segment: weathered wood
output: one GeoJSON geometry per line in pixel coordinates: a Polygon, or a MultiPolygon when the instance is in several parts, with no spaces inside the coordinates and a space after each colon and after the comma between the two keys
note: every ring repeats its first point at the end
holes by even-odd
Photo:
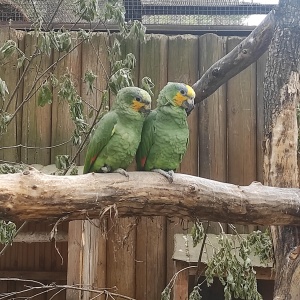
{"type": "Polygon", "coordinates": [[[178,272],[175,283],[173,293],[174,293],[173,298],[173,300],[188,300],[189,277],[189,269],[185,269],[189,266],[186,262],[179,261],[175,261],[174,263],[173,261],[174,267],[174,272],[176,273],[178,272]]]}
{"type": "MultiPolygon", "coordinates": [[[[159,299],[162,292],[166,285],[166,234],[166,228],[167,226],[165,217],[158,217],[148,218],[142,217],[139,221],[137,225],[136,254],[136,287],[136,299],[159,299]],[[155,286],[152,282],[156,282],[155,286]]],[[[164,35],[147,35],[145,43],[140,45],[140,61],[139,65],[140,73],[140,82],[143,77],[147,76],[151,78],[155,85],[153,92],[152,103],[152,108],[156,108],[156,100],[160,90],[164,87],[167,82],[167,65],[168,43],[168,37],[164,35]]]]}
{"type": "MultiPolygon", "coordinates": [[[[59,98],[57,93],[59,88],[54,88],[53,91],[52,118],[51,141],[53,146],[59,144],[64,143],[62,146],[51,148],[51,162],[54,163],[56,155],[64,155],[66,154],[71,156],[76,153],[76,149],[71,142],[65,143],[70,140],[74,129],[74,125],[69,114],[69,107],[67,101],[59,98]]],[[[82,78],[81,69],[81,45],[76,48],[62,60],[58,64],[55,68],[53,72],[56,77],[60,80],[62,76],[69,73],[75,85],[79,94],[81,93],[81,82],[82,78]]],[[[55,62],[63,55],[55,51],[54,53],[53,62],[55,62]]],[[[71,32],[72,36],[74,39],[77,34],[76,32],[71,32]]],[[[75,46],[74,45],[79,42],[73,41],[71,46],[75,46]]],[[[78,158],[76,162],[80,161],[78,158]]]]}
{"type": "MultiPolygon", "coordinates": [[[[227,124],[228,134],[227,138],[228,148],[228,156],[227,160],[228,170],[228,182],[241,185],[247,185],[256,180],[256,64],[253,64],[244,70],[235,77],[229,80],[227,84],[227,124]]],[[[227,52],[232,51],[236,46],[240,44],[242,39],[233,37],[227,39],[227,52]]],[[[245,226],[237,225],[236,230],[240,233],[247,233],[256,229],[254,226],[245,226]]],[[[229,227],[228,232],[232,232],[229,227]]]]}
{"type": "Polygon", "coordinates": [[[299,212],[300,204],[300,190],[270,187],[265,186],[255,182],[248,186],[237,186],[183,174],[175,174],[174,183],[170,184],[165,178],[152,172],[129,172],[129,179],[119,174],[90,174],[74,176],[60,176],[46,175],[33,170],[15,174],[0,175],[0,217],[5,220],[50,220],[65,217],[69,220],[100,217],[104,209],[110,208],[112,214],[116,208],[119,217],[134,216],[158,216],[197,217],[208,220],[242,224],[270,224],[279,225],[292,224],[296,225],[300,224],[300,216],[299,212]]]}
{"type": "MultiPolygon", "coordinates": [[[[21,148],[21,161],[29,164],[38,163],[45,165],[50,164],[50,148],[45,148],[51,146],[51,117],[51,105],[46,105],[43,107],[38,107],[37,102],[39,92],[37,89],[46,77],[42,78],[37,84],[36,88],[32,88],[37,76],[37,71],[40,75],[52,62],[52,57],[45,54],[43,54],[34,58],[24,78],[23,96],[22,100],[29,99],[24,105],[22,111],[22,144],[29,147],[37,147],[35,148],[21,148]],[[31,95],[33,97],[28,98],[31,95]]],[[[25,53],[26,57],[30,57],[34,52],[36,48],[37,39],[32,31],[25,36],[25,53]]]]}
{"type": "MultiPolygon", "coordinates": [[[[20,153],[18,148],[13,148],[1,149],[1,147],[5,147],[14,146],[20,143],[20,137],[21,139],[20,130],[21,114],[18,114],[11,122],[8,127],[6,133],[0,135],[0,160],[15,162],[13,161],[19,161],[20,157],[20,153]]],[[[3,55],[1,55],[0,74],[0,78],[6,82],[7,87],[10,94],[5,96],[4,107],[6,106],[9,98],[16,86],[18,81],[19,69],[17,69],[17,65],[16,61],[18,57],[17,53],[13,53],[9,58],[3,59],[3,55]]],[[[3,28],[0,32],[0,47],[8,40],[14,40],[20,49],[24,50],[23,46],[25,33],[19,33],[14,30],[7,28],[3,28]]],[[[19,92],[12,100],[8,109],[7,112],[11,114],[14,113],[16,107],[22,96],[19,92]]],[[[3,108],[3,101],[4,100],[0,99],[0,104],[3,108]]]]}
{"type": "MultiPolygon", "coordinates": [[[[264,83],[265,144],[264,151],[264,182],[268,185],[290,188],[299,186],[297,159],[297,154],[299,141],[299,137],[297,119],[297,111],[300,99],[300,40],[299,36],[300,20],[299,9],[300,11],[300,2],[296,0],[283,0],[279,1],[278,12],[276,15],[276,30],[272,41],[269,50],[264,83]]],[[[300,227],[292,226],[284,226],[282,227],[271,227],[276,265],[276,272],[274,294],[274,299],[278,300],[289,299],[300,299],[299,283],[300,271],[300,253],[299,249],[300,243],[300,227]]]]}
{"type": "MultiPolygon", "coordinates": [[[[82,276],[81,278],[82,272],[82,229],[83,221],[74,221],[69,223],[68,242],[68,257],[67,280],[67,284],[72,285],[81,284],[82,276]]],[[[81,299],[81,292],[78,290],[66,290],[66,299],[69,300],[81,299]]]]}
{"type": "Polygon", "coordinates": [[[274,11],[272,10],[266,17],[263,22],[253,30],[251,34],[224,57],[211,66],[206,72],[193,86],[197,95],[195,101],[197,103],[202,101],[214,92],[223,84],[257,60],[267,49],[271,41],[273,35],[275,24],[274,11]]]}
{"type": "MultiPolygon", "coordinates": [[[[227,180],[227,138],[226,115],[226,85],[225,84],[207,99],[199,104],[199,176],[210,179],[226,182],[227,180]]],[[[200,77],[215,62],[226,54],[226,42],[227,38],[222,37],[212,34],[207,34],[199,37],[199,63],[200,77]],[[211,48],[211,52],[207,50],[211,48]]],[[[216,223],[211,223],[208,229],[208,232],[213,233],[220,233],[220,226],[216,223]]],[[[226,224],[222,223],[223,227],[226,233],[227,228],[226,224]]]]}

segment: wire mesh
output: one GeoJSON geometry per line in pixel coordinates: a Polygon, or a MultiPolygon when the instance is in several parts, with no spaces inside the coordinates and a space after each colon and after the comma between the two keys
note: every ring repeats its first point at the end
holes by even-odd
{"type": "MultiPolygon", "coordinates": [[[[139,20],[146,25],[161,25],[165,24],[180,25],[255,25],[275,6],[279,0],[180,0],[118,0],[123,3],[126,10],[125,16],[127,21],[139,20]]],[[[15,21],[24,21],[29,20],[33,21],[39,14],[46,23],[53,19],[53,22],[64,23],[71,23],[78,22],[79,17],[76,13],[76,1],[72,0],[22,0],[10,1],[0,0],[0,21],[7,21],[11,19],[15,21]]],[[[106,0],[98,0],[99,12],[103,11],[106,0]]]]}

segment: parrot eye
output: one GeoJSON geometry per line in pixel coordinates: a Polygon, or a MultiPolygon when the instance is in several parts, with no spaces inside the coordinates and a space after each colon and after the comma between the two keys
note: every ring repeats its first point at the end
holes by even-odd
{"type": "Polygon", "coordinates": [[[140,97],[136,97],[136,101],[141,102],[141,98],[140,97]]]}
{"type": "Polygon", "coordinates": [[[183,95],[185,95],[185,91],[184,90],[180,90],[180,93],[183,95]]]}

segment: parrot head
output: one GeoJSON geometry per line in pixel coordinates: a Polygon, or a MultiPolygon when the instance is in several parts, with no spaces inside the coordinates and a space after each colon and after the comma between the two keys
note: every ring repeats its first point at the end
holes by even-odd
{"type": "Polygon", "coordinates": [[[182,107],[186,111],[187,115],[194,109],[194,103],[195,93],[192,87],[183,83],[181,83],[169,82],[161,91],[158,97],[158,106],[162,106],[169,105],[182,107]]]}
{"type": "Polygon", "coordinates": [[[143,115],[145,115],[149,114],[151,107],[151,98],[149,94],[149,93],[144,90],[137,87],[127,87],[120,89],[117,95],[116,101],[116,105],[117,107],[125,112],[130,112],[139,113],[143,115]]]}

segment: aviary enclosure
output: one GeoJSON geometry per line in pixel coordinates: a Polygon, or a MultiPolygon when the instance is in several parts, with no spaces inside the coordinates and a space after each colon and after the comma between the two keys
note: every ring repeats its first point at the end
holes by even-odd
{"type": "MultiPolygon", "coordinates": [[[[156,217],[150,218],[140,218],[123,218],[117,221],[108,218],[104,234],[94,223],[99,221],[74,221],[62,224],[58,230],[61,239],[57,243],[44,241],[48,232],[53,228],[53,224],[28,223],[23,229],[18,242],[14,243],[0,259],[0,276],[39,280],[47,283],[74,284],[78,283],[109,288],[116,286],[119,293],[138,299],[159,299],[161,293],[174,273],[173,259],[174,233],[190,233],[191,222],[175,218],[156,217]]],[[[259,60],[223,85],[208,99],[200,103],[189,118],[190,132],[190,142],[188,151],[178,172],[240,185],[247,185],[254,181],[262,181],[263,154],[262,150],[263,128],[263,82],[266,60],[266,53],[259,60]]],[[[132,52],[138,61],[134,71],[134,83],[141,86],[141,79],[145,76],[151,77],[154,83],[154,100],[162,87],[169,81],[184,82],[193,85],[210,66],[240,43],[243,38],[239,37],[208,33],[199,35],[147,34],[145,44],[134,40],[127,40],[122,47],[124,53],[132,52]]],[[[46,173],[52,173],[56,155],[74,155],[77,150],[70,141],[73,123],[66,112],[69,108],[66,103],[60,101],[54,93],[53,103],[42,107],[36,107],[37,95],[33,96],[23,107],[8,129],[7,133],[1,137],[0,159],[4,162],[21,162],[32,165],[46,173]]],[[[91,105],[96,107],[100,105],[100,91],[106,87],[109,66],[106,48],[108,37],[106,33],[97,32],[93,35],[91,44],[81,44],[68,56],[60,61],[54,70],[54,74],[64,74],[67,70],[76,83],[76,88],[80,95],[91,105]],[[97,76],[95,83],[97,89],[94,94],[89,94],[86,86],[82,81],[87,70],[92,70],[97,76]]],[[[32,33],[21,30],[16,31],[1,26],[0,37],[0,45],[8,39],[15,40],[24,53],[30,53],[35,46],[35,40],[32,33]]],[[[8,63],[1,68],[0,77],[5,78],[9,89],[13,90],[19,79],[20,73],[15,63],[8,63]]],[[[10,292],[24,288],[24,282],[12,281],[0,282],[1,292],[10,292]]],[[[259,282],[259,289],[266,300],[271,299],[272,282],[259,282]]],[[[44,57],[39,66],[41,71],[46,69],[60,54],[54,51],[49,57],[44,57]]],[[[30,84],[24,84],[18,92],[13,106],[17,108],[28,91],[30,84]]],[[[76,299],[81,296],[79,292],[67,293],[63,291],[53,299],[76,299]]],[[[255,226],[235,225],[239,233],[248,233],[260,227],[255,226]]],[[[220,225],[212,223],[209,230],[210,233],[219,233],[220,225]]],[[[33,81],[35,74],[33,70],[26,75],[25,83],[33,81]]],[[[85,149],[76,160],[78,166],[83,164],[85,149]]],[[[53,292],[39,296],[33,299],[50,299],[53,292]]],[[[83,299],[90,299],[91,295],[86,292],[82,292],[83,299]]],[[[231,233],[231,228],[223,223],[224,231],[231,233]]],[[[218,299],[208,294],[206,299],[218,299]]],[[[127,18],[134,16],[127,13],[127,18]]],[[[131,171],[136,167],[133,163],[131,171]]]]}

